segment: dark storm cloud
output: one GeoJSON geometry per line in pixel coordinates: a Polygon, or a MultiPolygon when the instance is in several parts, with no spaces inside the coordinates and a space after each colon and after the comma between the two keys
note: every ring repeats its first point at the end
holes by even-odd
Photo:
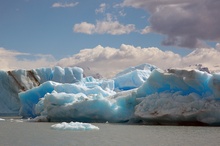
{"type": "Polygon", "coordinates": [[[146,10],[151,13],[149,21],[151,25],[151,30],[154,32],[166,35],[166,39],[161,44],[168,45],[173,45],[183,47],[193,48],[200,47],[205,47],[204,41],[220,41],[220,0],[124,0],[123,5],[126,6],[131,6],[137,8],[142,8],[146,10]]]}

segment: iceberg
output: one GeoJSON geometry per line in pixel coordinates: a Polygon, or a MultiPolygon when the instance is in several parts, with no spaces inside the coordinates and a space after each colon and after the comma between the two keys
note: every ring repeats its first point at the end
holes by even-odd
{"type": "Polygon", "coordinates": [[[0,86],[2,90],[0,94],[1,106],[0,112],[16,112],[24,118],[33,118],[34,121],[69,122],[87,122],[85,123],[96,122],[124,123],[161,124],[188,124],[192,123],[202,125],[220,125],[220,73],[209,73],[197,70],[181,69],[174,69],[162,70],[152,65],[147,64],[143,64],[139,66],[126,69],[111,79],[96,79],[90,76],[84,77],[82,69],[77,67],[63,69],[59,67],[51,68],[34,69],[30,71],[20,70],[9,72],[0,72],[1,82],[0,86]]]}
{"type": "Polygon", "coordinates": [[[166,91],[173,92],[177,91],[181,91],[184,93],[182,94],[196,93],[202,96],[202,95],[210,93],[211,95],[211,90],[208,83],[213,76],[213,75],[203,72],[196,70],[191,70],[189,71],[187,70],[171,69],[166,72],[162,71],[164,70],[156,69],[158,70],[154,70],[146,82],[139,88],[137,92],[138,96],[144,96],[152,94],[158,92],[158,93],[166,91]]]}
{"type": "Polygon", "coordinates": [[[110,90],[108,91],[104,90],[99,86],[94,86],[93,88],[89,88],[87,87],[83,84],[77,83],[79,84],[70,84],[66,83],[64,84],[51,81],[48,81],[35,88],[28,90],[29,91],[19,93],[20,101],[21,102],[20,115],[24,117],[36,117],[35,106],[37,106],[37,109],[42,109],[44,104],[43,105],[42,101],[37,105],[36,105],[42,97],[49,100],[47,104],[57,105],[62,105],[62,104],[71,102],[75,98],[73,97],[78,97],[77,93],[81,93],[80,94],[81,99],[86,100],[87,95],[93,95],[99,97],[104,97],[109,96],[115,93],[115,92],[110,90]]]}
{"type": "Polygon", "coordinates": [[[196,122],[211,125],[220,125],[220,114],[219,110],[220,106],[220,98],[219,94],[220,90],[220,73],[211,74],[204,72],[196,70],[189,70],[171,69],[166,72],[159,70],[154,70],[151,75],[145,83],[137,90],[136,95],[140,99],[140,103],[135,107],[135,116],[140,118],[143,121],[147,123],[191,123],[196,122]]]}
{"type": "Polygon", "coordinates": [[[18,89],[14,86],[13,85],[11,77],[10,79],[7,73],[3,71],[0,71],[0,91],[1,89],[0,96],[0,101],[1,99],[0,105],[0,109],[1,115],[4,115],[9,113],[12,114],[17,114],[20,107],[20,103],[19,98],[17,92],[18,94],[18,89]]]}
{"type": "Polygon", "coordinates": [[[156,68],[155,66],[148,64],[141,64],[141,65],[134,67],[132,67],[128,68],[121,72],[116,75],[113,79],[115,83],[115,88],[120,91],[120,90],[125,91],[123,90],[128,90],[140,87],[148,78],[153,70],[157,69],[156,68]]]}
{"type": "Polygon", "coordinates": [[[128,73],[133,71],[140,70],[144,70],[152,72],[153,70],[157,69],[157,67],[153,65],[145,63],[146,64],[142,64],[137,66],[127,68],[121,72],[117,73],[116,76],[117,77],[128,73]]]}
{"type": "MultiPolygon", "coordinates": [[[[33,117],[39,116],[37,121],[45,121],[45,119],[48,121],[58,122],[59,121],[69,121],[92,122],[124,122],[128,121],[133,114],[134,108],[136,101],[131,91],[127,91],[127,93],[120,94],[116,94],[112,91],[110,92],[106,92],[101,88],[93,88],[91,89],[83,87],[85,90],[77,90],[83,88],[79,86],[76,86],[78,89],[70,93],[64,92],[59,92],[59,86],[58,82],[53,84],[57,84],[54,89],[51,93],[47,93],[42,97],[39,96],[39,103],[32,103],[31,108],[21,108],[20,115],[24,117],[33,117]],[[33,113],[35,114],[28,114],[33,113]]],[[[20,93],[20,97],[25,96],[28,100],[23,103],[22,107],[26,107],[26,106],[30,107],[28,104],[30,103],[27,92],[23,92],[25,93],[20,93]]],[[[35,92],[36,88],[28,91],[29,92],[35,92]]],[[[43,85],[38,88],[45,89],[43,85]]],[[[76,85],[68,85],[73,87],[76,85]]]]}
{"type": "Polygon", "coordinates": [[[61,123],[55,124],[51,126],[52,129],[59,130],[69,130],[78,131],[93,130],[99,130],[99,129],[98,127],[88,123],[75,122],[65,123],[67,122],[63,122],[61,123]]]}
{"type": "Polygon", "coordinates": [[[210,124],[211,125],[219,125],[220,123],[220,112],[219,110],[220,106],[220,102],[218,99],[217,101],[212,99],[201,99],[201,96],[195,93],[191,93],[187,95],[184,95],[180,92],[176,92],[172,93],[168,92],[163,92],[161,93],[157,93],[147,96],[141,103],[137,105],[135,111],[135,115],[141,119],[144,123],[157,124],[167,124],[165,123],[174,124],[179,124],[196,123],[202,125],[210,124]]]}
{"type": "Polygon", "coordinates": [[[21,105],[18,93],[25,91],[27,91],[42,84],[47,81],[56,81],[62,83],[73,83],[81,81],[83,78],[83,71],[81,68],[77,67],[71,67],[73,68],[68,67],[63,69],[57,66],[58,67],[50,68],[42,68],[29,70],[25,70],[19,69],[21,70],[5,71],[0,71],[0,91],[1,89],[0,96],[0,115],[17,115],[21,105]]]}
{"type": "Polygon", "coordinates": [[[0,121],[5,121],[5,119],[1,118],[0,117],[0,121]]]}

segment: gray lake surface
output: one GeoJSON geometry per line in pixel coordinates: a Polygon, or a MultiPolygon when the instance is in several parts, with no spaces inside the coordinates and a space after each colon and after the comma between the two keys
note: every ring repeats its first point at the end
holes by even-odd
{"type": "Polygon", "coordinates": [[[18,119],[12,119],[12,120],[8,118],[4,121],[0,121],[0,146],[216,146],[220,145],[220,127],[179,126],[165,126],[133,125],[117,124],[97,123],[93,123],[93,125],[98,126],[101,130],[85,131],[73,131],[55,130],[51,129],[51,125],[56,124],[54,123],[25,122],[22,122],[18,119]]]}

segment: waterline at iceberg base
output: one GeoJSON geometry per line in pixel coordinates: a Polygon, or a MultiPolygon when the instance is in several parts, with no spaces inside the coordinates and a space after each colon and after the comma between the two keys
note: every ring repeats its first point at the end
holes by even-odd
{"type": "Polygon", "coordinates": [[[6,106],[0,109],[0,113],[18,112],[24,118],[33,118],[34,121],[58,121],[97,122],[126,123],[161,124],[180,124],[215,125],[220,125],[220,73],[209,73],[197,70],[171,69],[164,71],[152,65],[147,64],[143,64],[139,66],[129,68],[110,79],[96,79],[90,76],[83,77],[83,70],[77,67],[73,68],[64,68],[56,67],[53,69],[44,68],[32,70],[32,81],[28,76],[27,71],[21,71],[13,72],[18,82],[12,81],[14,79],[5,72],[1,72],[1,86],[4,90],[5,96],[2,92],[0,95],[0,100],[4,102],[6,106]],[[11,89],[17,82],[28,88],[24,90],[18,89],[11,89]],[[12,82],[4,84],[6,76],[12,82]],[[17,96],[12,97],[10,93],[17,96]],[[17,108],[13,108],[15,104],[17,108]],[[38,84],[33,84],[37,82],[38,84]]]}

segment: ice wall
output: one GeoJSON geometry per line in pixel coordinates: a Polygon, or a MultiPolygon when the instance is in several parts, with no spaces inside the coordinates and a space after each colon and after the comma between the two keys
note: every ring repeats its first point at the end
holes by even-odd
{"type": "Polygon", "coordinates": [[[43,112],[39,109],[43,109],[45,108],[40,106],[44,106],[44,103],[40,102],[37,106],[36,104],[40,101],[40,98],[44,98],[52,101],[46,104],[46,105],[51,104],[52,106],[61,104],[62,105],[63,105],[70,102],[75,100],[74,98],[79,96],[79,99],[83,100],[87,100],[87,96],[96,97],[106,97],[116,93],[115,92],[111,90],[107,89],[105,90],[99,86],[93,86],[89,88],[83,83],[79,82],[76,84],[71,84],[65,83],[65,84],[49,81],[44,83],[38,87],[32,89],[25,92],[23,92],[19,93],[19,95],[21,103],[20,115],[24,117],[36,117],[38,112],[39,113],[43,112]],[[35,105],[38,110],[37,111],[36,113],[35,109],[35,105]]]}
{"type": "MultiPolygon", "coordinates": [[[[195,70],[187,70],[171,69],[167,71],[163,71],[158,69],[152,71],[149,77],[144,84],[137,89],[114,93],[112,92],[108,95],[104,96],[103,92],[93,89],[94,92],[88,93],[86,88],[84,91],[68,93],[66,91],[62,92],[54,92],[46,94],[42,100],[36,104],[37,110],[40,117],[48,121],[66,121],[97,122],[140,122],[154,124],[189,124],[193,123],[199,124],[220,125],[220,114],[219,110],[220,106],[220,74],[211,74],[195,70]]],[[[132,76],[127,76],[128,80],[132,76]]],[[[95,87],[90,87],[90,89],[94,88],[95,87]]],[[[112,90],[107,90],[108,92],[112,90]]]]}
{"type": "Polygon", "coordinates": [[[13,79],[8,76],[7,72],[1,71],[0,72],[0,115],[17,114],[20,107],[20,102],[18,96],[19,88],[18,90],[17,86],[14,86],[15,82],[14,84],[13,79]]]}
{"type": "MultiPolygon", "coordinates": [[[[0,97],[0,115],[6,114],[18,114],[18,110],[20,109],[20,101],[23,105],[23,98],[19,99],[17,94],[21,92],[27,91],[44,83],[48,81],[53,81],[61,83],[71,83],[80,82],[89,88],[93,87],[98,86],[105,90],[112,90],[112,91],[116,89],[120,91],[121,90],[129,90],[138,87],[144,83],[149,76],[152,70],[157,68],[153,66],[148,64],[143,64],[136,67],[131,67],[120,73],[113,79],[95,79],[92,77],[87,77],[83,78],[83,69],[76,67],[69,68],[71,67],[63,68],[59,67],[49,68],[41,68],[29,70],[21,70],[23,69],[18,70],[8,71],[9,72],[1,71],[0,74],[0,90],[1,88],[0,97]]],[[[33,105],[29,104],[31,108],[35,104],[36,100],[34,95],[33,98],[33,105]]],[[[29,114],[34,115],[32,110],[29,114]]],[[[33,94],[38,94],[37,92],[33,94]]],[[[20,110],[23,111],[25,110],[20,110]]],[[[31,110],[26,110],[29,111],[31,110]]]]}
{"type": "Polygon", "coordinates": [[[144,97],[153,93],[166,91],[171,92],[181,91],[182,93],[183,94],[196,93],[202,96],[202,95],[207,94],[211,94],[213,93],[211,88],[210,85],[214,77],[215,76],[217,77],[217,75],[213,75],[203,72],[196,70],[185,70],[171,69],[167,71],[169,72],[162,71],[164,70],[156,69],[158,70],[154,70],[146,82],[139,88],[137,92],[138,96],[142,96],[144,97]]]}
{"type": "Polygon", "coordinates": [[[97,95],[98,94],[92,94],[86,95],[82,93],[75,94],[59,93],[54,92],[50,94],[46,94],[42,100],[43,100],[43,104],[39,103],[35,106],[39,109],[44,109],[42,110],[43,111],[37,110],[40,111],[40,116],[46,116],[47,120],[50,121],[70,121],[91,122],[126,122],[130,119],[133,114],[135,103],[135,99],[130,93],[130,96],[117,96],[117,98],[110,98],[113,96],[109,96],[105,97],[101,94],[97,95]]]}
{"type": "MultiPolygon", "coordinates": [[[[70,119],[78,121],[96,121],[100,122],[106,121],[117,122],[128,121],[130,117],[133,113],[134,106],[136,102],[135,97],[125,94],[127,92],[122,92],[119,90],[130,90],[138,87],[142,85],[147,79],[150,75],[151,71],[155,69],[155,67],[148,64],[144,64],[137,67],[127,69],[123,72],[118,75],[113,79],[95,79],[92,77],[86,77],[76,84],[60,84],[53,82],[45,83],[38,87],[28,91],[19,94],[21,101],[21,107],[20,114],[24,117],[35,117],[40,115],[42,116],[46,115],[48,119],[53,121],[70,120],[70,119]],[[115,94],[115,88],[123,94],[117,94],[114,99],[110,97],[115,94]],[[30,98],[32,93],[34,95],[32,99],[30,98]],[[46,88],[48,91],[44,92],[46,88]],[[34,100],[31,103],[30,100],[34,100]]],[[[63,74],[60,71],[59,74],[63,74]]]]}
{"type": "Polygon", "coordinates": [[[0,97],[3,102],[0,102],[1,107],[1,111],[10,112],[17,112],[20,106],[20,115],[24,117],[33,117],[37,121],[68,121],[91,122],[138,122],[158,124],[170,123],[174,124],[189,123],[199,123],[211,125],[220,125],[220,73],[211,74],[196,70],[171,69],[164,71],[156,68],[147,64],[127,69],[112,79],[95,79],[92,77],[83,77],[83,70],[79,68],[63,68],[57,67],[54,69],[47,68],[31,70],[31,71],[20,70],[11,72],[0,72],[1,82],[0,86],[2,90],[0,97]]]}
{"type": "Polygon", "coordinates": [[[191,123],[196,124],[203,125],[207,124],[212,125],[220,125],[220,101],[212,98],[213,97],[202,97],[196,93],[192,93],[184,95],[180,92],[162,92],[160,93],[155,93],[144,98],[142,102],[136,106],[135,113],[135,115],[143,121],[148,124],[193,124],[191,123]]]}
{"type": "Polygon", "coordinates": [[[8,115],[10,114],[17,115],[20,108],[20,101],[18,95],[18,93],[31,89],[38,86],[43,83],[47,81],[55,81],[63,83],[74,83],[82,80],[83,76],[83,71],[82,69],[77,67],[69,68],[65,68],[63,69],[59,67],[55,67],[53,68],[42,68],[30,70],[21,70],[23,69],[4,72],[6,71],[0,71],[0,91],[1,89],[0,96],[0,115],[8,115]]]}
{"type": "Polygon", "coordinates": [[[220,114],[219,110],[220,106],[220,73],[210,74],[196,70],[185,70],[171,69],[166,72],[159,70],[154,70],[151,75],[148,79],[137,91],[136,95],[141,102],[136,106],[135,111],[135,115],[142,120],[147,123],[186,123],[199,123],[215,125],[220,125],[220,114]]]}

